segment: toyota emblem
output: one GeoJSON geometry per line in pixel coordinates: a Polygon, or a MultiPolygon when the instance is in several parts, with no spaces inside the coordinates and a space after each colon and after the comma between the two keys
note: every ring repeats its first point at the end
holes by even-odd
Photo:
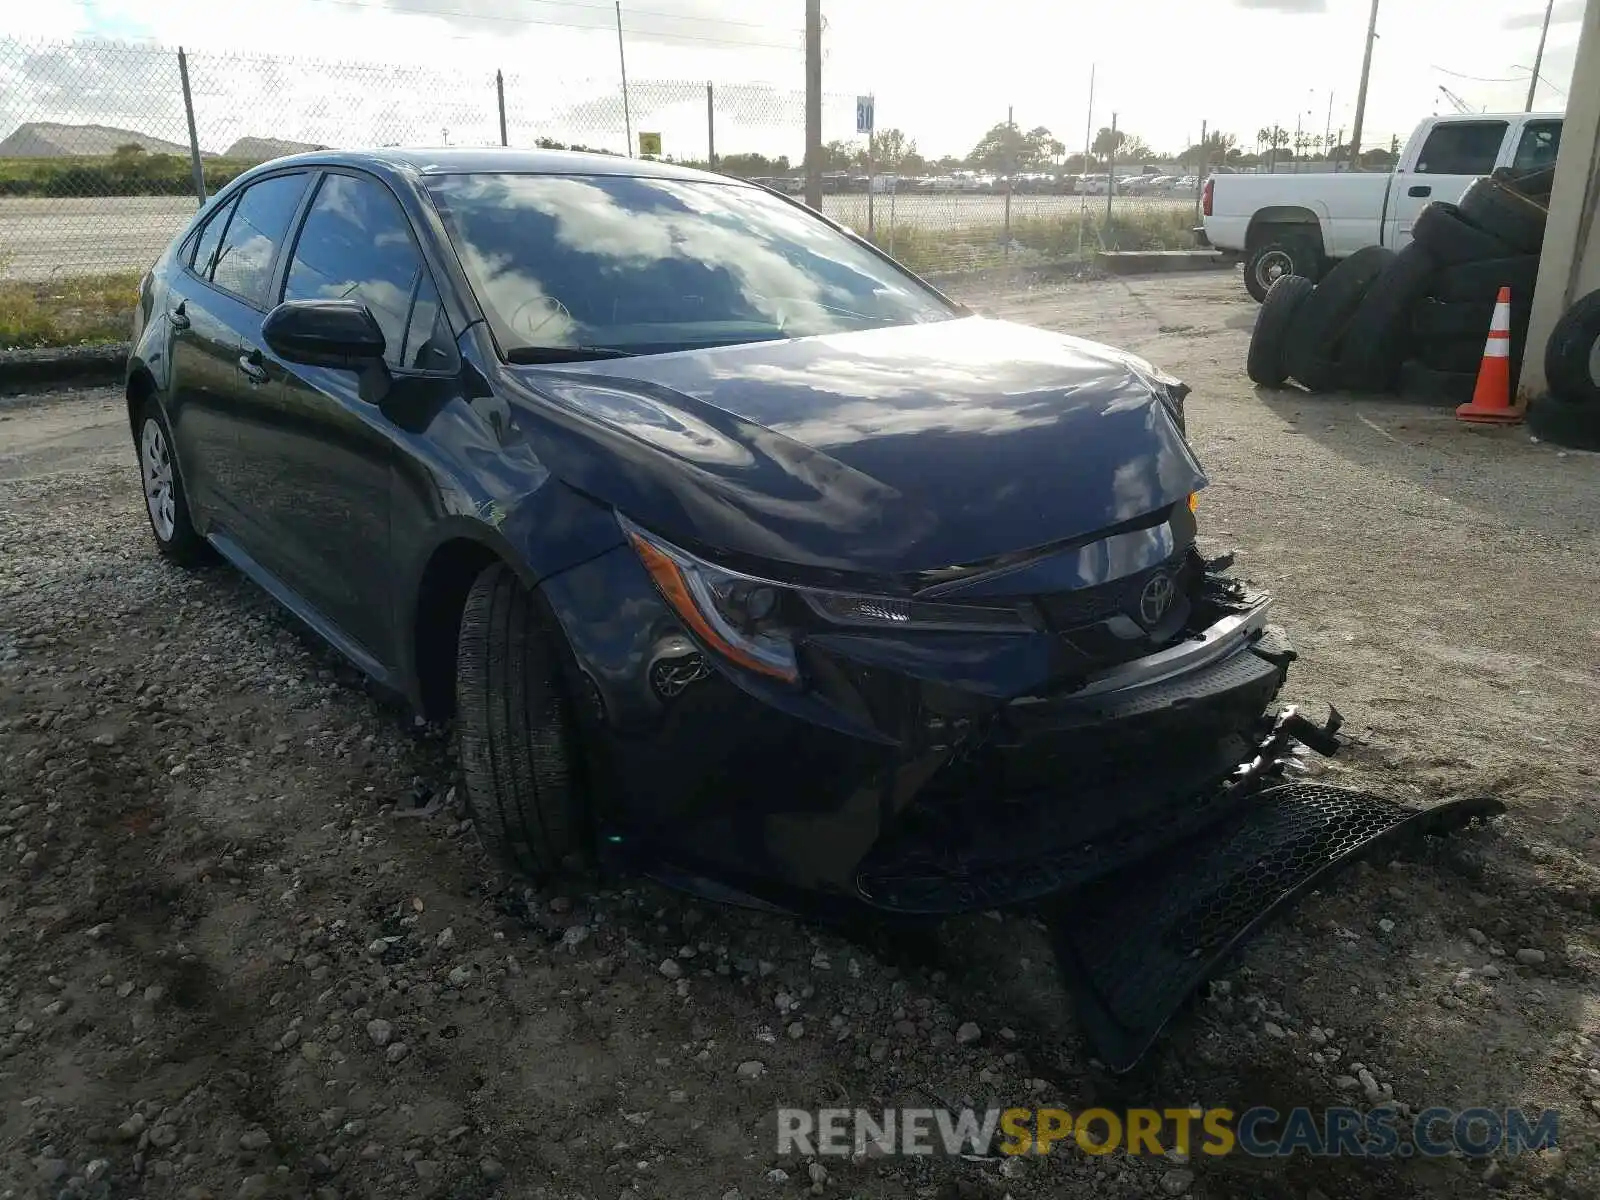
{"type": "Polygon", "coordinates": [[[1173,579],[1166,571],[1158,571],[1145,583],[1139,598],[1139,616],[1145,627],[1153,627],[1160,623],[1170,609],[1176,591],[1173,579]]]}

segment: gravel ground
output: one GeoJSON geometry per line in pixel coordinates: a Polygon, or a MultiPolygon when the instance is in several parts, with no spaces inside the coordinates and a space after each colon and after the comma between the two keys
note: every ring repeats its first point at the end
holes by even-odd
{"type": "Polygon", "coordinates": [[[461,816],[447,740],[370,698],[353,673],[227,568],[181,573],[150,546],[119,396],[99,389],[0,401],[0,1196],[605,1198],[1236,1196],[1305,1198],[1594,1195],[1600,1174],[1599,869],[1595,853],[1599,458],[1534,445],[1522,431],[1464,428],[1430,409],[1252,391],[1241,371],[1252,306],[1235,276],[988,289],[969,298],[981,308],[1134,348],[1190,380],[1192,435],[1213,476],[1200,507],[1205,550],[1238,549],[1242,569],[1279,595],[1278,617],[1302,650],[1286,699],[1339,704],[1357,741],[1324,775],[1416,802],[1488,791],[1508,802],[1509,815],[1405,860],[1355,870],[1262,936],[1132,1078],[1112,1079],[1091,1064],[1032,920],[989,915],[948,924],[930,946],[877,952],[800,923],[705,905],[631,879],[539,892],[493,868],[461,816]],[[1564,1150],[1502,1162],[1100,1158],[1065,1148],[1045,1159],[776,1159],[775,1106],[928,1104],[1323,1105],[1387,1100],[1409,1105],[1557,1107],[1564,1150]]]}

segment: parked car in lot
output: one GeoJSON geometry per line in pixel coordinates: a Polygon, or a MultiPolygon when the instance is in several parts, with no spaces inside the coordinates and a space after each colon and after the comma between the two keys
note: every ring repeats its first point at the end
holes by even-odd
{"type": "Polygon", "coordinates": [[[1184,434],[1184,385],[1130,354],[1069,336],[973,316],[834,223],[764,188],[665,164],[558,152],[449,149],[296,155],[250,170],[219,191],[140,282],[127,379],[128,412],[155,546],[184,566],[218,553],[373,679],[431,718],[455,720],[467,794],[484,840],[512,861],[545,873],[606,850],[700,890],[794,907],[802,897],[894,909],[907,868],[951,872],[948,889],[916,892],[923,909],[983,907],[1050,889],[1053,851],[1137,827],[1145,842],[1229,773],[1294,656],[1266,627],[1266,598],[1218,589],[1195,549],[1195,495],[1207,481],[1184,434]],[[995,870],[985,891],[966,886],[981,859],[995,870]]]}
{"type": "Polygon", "coordinates": [[[1245,287],[1259,302],[1276,279],[1288,273],[1318,280],[1328,265],[1372,244],[1398,250],[1411,240],[1412,223],[1425,206],[1436,200],[1455,202],[1472,181],[1502,166],[1527,171],[1555,164],[1564,119],[1558,114],[1453,114],[1424,119],[1410,136],[1392,173],[1234,174],[1214,176],[1205,184],[1203,240],[1244,260],[1245,287]]]}

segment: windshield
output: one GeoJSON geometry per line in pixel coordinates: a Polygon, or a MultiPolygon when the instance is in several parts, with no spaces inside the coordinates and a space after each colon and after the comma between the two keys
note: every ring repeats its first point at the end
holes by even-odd
{"type": "Polygon", "coordinates": [[[956,315],[951,306],[909,275],[791,203],[754,187],[734,183],[597,175],[461,174],[430,178],[427,185],[502,350],[511,360],[538,361],[540,348],[619,353],[641,354],[944,320],[956,315]]]}

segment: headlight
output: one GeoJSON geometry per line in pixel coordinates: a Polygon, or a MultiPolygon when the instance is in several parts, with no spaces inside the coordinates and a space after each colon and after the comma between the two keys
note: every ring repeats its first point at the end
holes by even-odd
{"type": "Polygon", "coordinates": [[[809,588],[767,580],[718,566],[646,532],[619,514],[618,521],[665,600],[690,630],[709,648],[746,669],[789,682],[797,682],[799,675],[793,640],[805,631],[841,627],[885,630],[1026,633],[1039,628],[1022,607],[987,607],[915,601],[903,598],[809,588]]]}

